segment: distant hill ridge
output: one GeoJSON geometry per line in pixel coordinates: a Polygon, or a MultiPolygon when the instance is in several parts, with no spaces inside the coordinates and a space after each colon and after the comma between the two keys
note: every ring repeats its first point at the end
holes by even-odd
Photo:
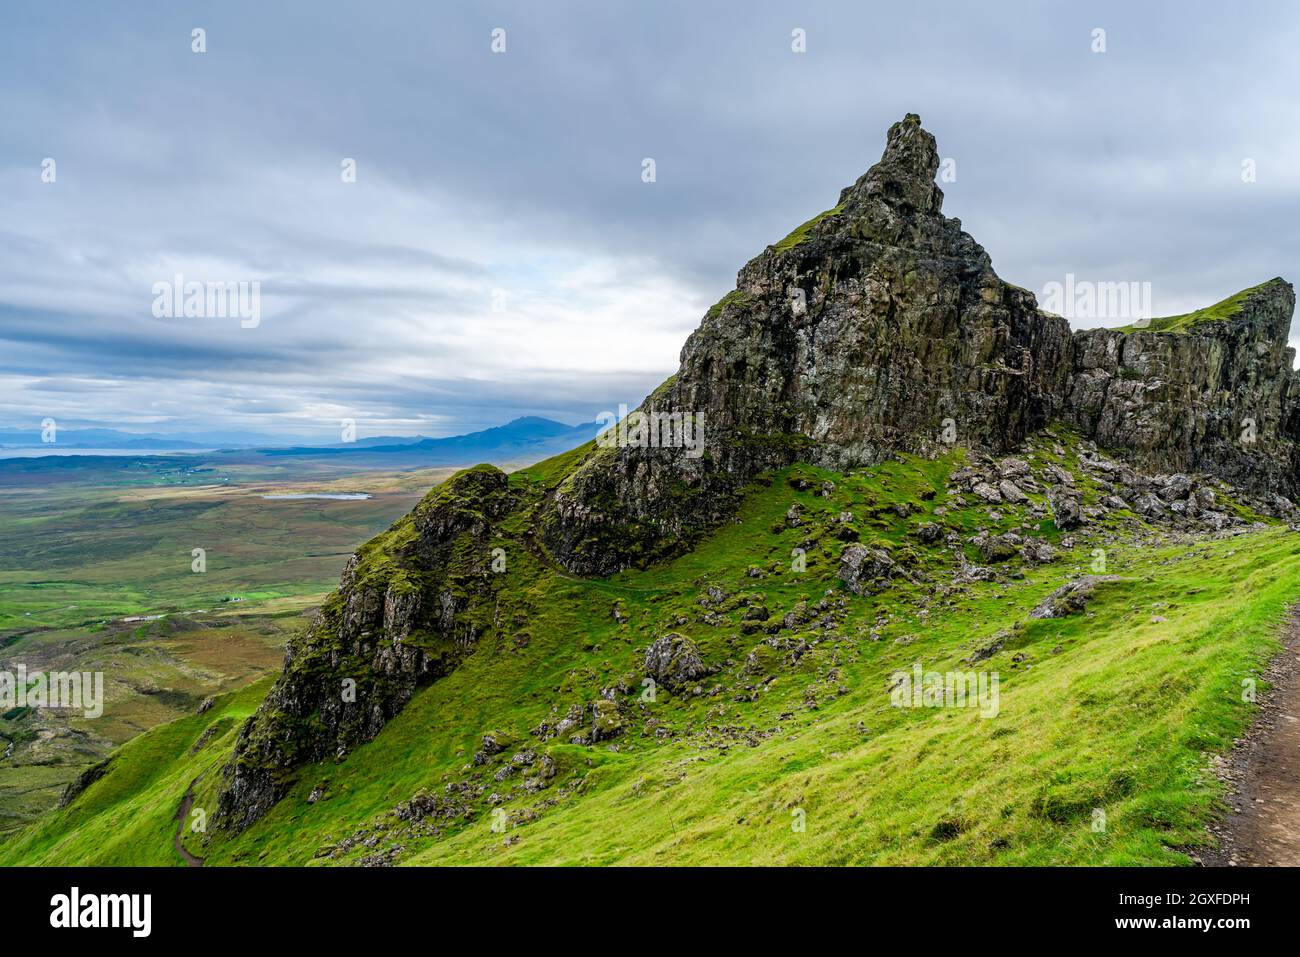
{"type": "MultiPolygon", "coordinates": [[[[4,459],[5,447],[24,451],[44,449],[56,456],[72,450],[105,451],[177,452],[206,451],[276,457],[370,457],[367,465],[381,464],[375,457],[392,456],[404,468],[412,463],[435,465],[459,465],[490,461],[506,464],[540,460],[592,439],[603,426],[595,421],[572,426],[537,416],[522,416],[502,425],[462,435],[437,438],[422,436],[375,436],[351,442],[322,445],[270,445],[267,436],[245,434],[240,437],[257,441],[219,442],[223,434],[213,434],[207,442],[200,433],[184,438],[159,434],[130,433],[109,429],[59,429],[54,444],[42,443],[40,429],[0,429],[0,459],[4,459]]],[[[37,461],[23,459],[22,469],[39,469],[46,456],[37,461]]]]}
{"type": "Polygon", "coordinates": [[[260,450],[270,455],[344,454],[402,452],[428,452],[435,456],[445,452],[460,456],[477,454],[476,462],[492,453],[513,449],[523,453],[538,445],[551,445],[558,440],[563,447],[554,449],[560,451],[593,438],[601,427],[601,423],[593,422],[571,426],[549,419],[533,416],[523,416],[502,425],[467,434],[440,438],[422,437],[376,437],[326,446],[298,446],[260,450]]]}

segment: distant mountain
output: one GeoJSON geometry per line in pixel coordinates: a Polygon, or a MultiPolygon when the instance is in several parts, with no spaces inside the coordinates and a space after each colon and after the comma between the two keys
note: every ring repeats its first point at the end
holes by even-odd
{"type": "MultiPolygon", "coordinates": [[[[267,434],[239,432],[183,433],[135,433],[103,428],[58,428],[56,432],[54,446],[59,449],[207,449],[257,446],[287,441],[267,434]]],[[[26,428],[14,427],[0,429],[0,447],[19,448],[37,448],[52,444],[43,441],[42,430],[38,425],[26,428]]]]}
{"type": "Polygon", "coordinates": [[[310,445],[295,437],[287,438],[248,432],[175,433],[134,433],[102,428],[60,428],[55,444],[42,443],[40,428],[0,428],[0,459],[5,449],[48,449],[52,454],[76,450],[111,450],[170,451],[224,450],[279,457],[381,457],[391,466],[476,464],[480,462],[515,463],[539,460],[588,442],[601,430],[601,423],[593,422],[573,426],[537,416],[525,416],[495,427],[468,434],[439,438],[424,436],[372,436],[349,443],[310,445]]]}
{"type": "Polygon", "coordinates": [[[259,450],[268,456],[330,456],[391,455],[416,456],[433,464],[474,464],[485,461],[502,462],[535,461],[580,445],[594,438],[602,428],[602,423],[590,422],[572,426],[540,417],[525,416],[502,425],[463,435],[439,438],[417,437],[377,437],[346,444],[314,447],[304,446],[259,450]]]}

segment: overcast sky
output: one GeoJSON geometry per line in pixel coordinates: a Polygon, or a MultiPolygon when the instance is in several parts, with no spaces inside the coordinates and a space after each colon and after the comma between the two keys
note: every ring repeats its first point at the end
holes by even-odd
{"type": "Polygon", "coordinates": [[[1001,277],[1038,292],[1069,272],[1084,280],[1150,282],[1156,315],[1186,311],[1272,277],[1300,278],[1300,70],[1298,17],[1294,3],[1166,3],[587,2],[190,2],[7,4],[0,16],[0,426],[97,425],[136,431],[250,430],[292,437],[337,436],[340,418],[355,418],[359,437],[391,433],[456,434],[532,413],[576,423],[641,397],[675,370],[682,341],[749,258],[819,211],[879,157],[889,123],[916,111],[956,167],[944,207],[987,248],[1001,277]],[[192,281],[260,281],[260,321],[155,317],[153,285],[179,274],[192,281]],[[192,52],[194,28],[205,30],[206,53],[192,52]],[[356,160],[356,183],[343,182],[344,159],[356,160]],[[643,159],[655,159],[655,182],[642,182],[643,159]],[[806,32],[806,53],[792,51],[793,30],[806,32]],[[493,53],[493,29],[505,30],[505,52],[493,53]]]}

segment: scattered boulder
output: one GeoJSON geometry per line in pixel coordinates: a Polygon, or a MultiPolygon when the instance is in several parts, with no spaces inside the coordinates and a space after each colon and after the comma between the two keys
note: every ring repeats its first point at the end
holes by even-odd
{"type": "Polygon", "coordinates": [[[1109,575],[1089,575],[1067,583],[1054,591],[1030,612],[1029,618],[1038,619],[1061,618],[1083,611],[1101,583],[1120,580],[1119,576],[1109,575]]]}
{"type": "Polygon", "coordinates": [[[1186,474],[1178,473],[1166,478],[1159,493],[1160,497],[1168,502],[1186,499],[1192,490],[1192,484],[1190,479],[1186,474]]]}
{"type": "Polygon", "coordinates": [[[601,698],[593,702],[591,706],[593,721],[590,738],[594,742],[611,739],[621,733],[623,729],[623,724],[616,702],[601,698]]]}
{"type": "Polygon", "coordinates": [[[924,544],[935,544],[942,536],[943,532],[940,526],[935,523],[926,521],[919,524],[912,530],[912,534],[924,544]]]}
{"type": "Polygon", "coordinates": [[[1066,492],[1059,487],[1051,490],[1049,494],[1049,503],[1051,507],[1054,522],[1059,529],[1066,530],[1077,527],[1082,523],[1083,517],[1079,499],[1074,495],[1066,492]]]}
{"type": "Polygon", "coordinates": [[[579,726],[582,718],[582,710],[580,706],[576,705],[570,707],[564,718],[557,722],[553,729],[550,729],[550,735],[544,735],[544,737],[551,736],[564,736],[579,726]]]}
{"type": "Polygon", "coordinates": [[[1201,522],[1215,531],[1221,531],[1233,523],[1233,519],[1224,513],[1216,511],[1203,511],[1199,517],[1201,522]]]}
{"type": "Polygon", "coordinates": [[[1157,520],[1164,517],[1167,513],[1167,509],[1164,503],[1154,493],[1146,492],[1138,496],[1135,501],[1133,507],[1138,514],[1149,520],[1157,520]]]}
{"type": "Polygon", "coordinates": [[[897,573],[897,566],[892,557],[882,549],[869,547],[859,544],[854,544],[846,547],[841,554],[841,561],[838,577],[846,583],[850,590],[859,595],[871,594],[877,591],[897,573]]]}
{"type": "Polygon", "coordinates": [[[1073,487],[1075,483],[1073,474],[1061,467],[1054,464],[1049,464],[1043,470],[1049,483],[1073,487]]]}
{"type": "Polygon", "coordinates": [[[1003,500],[1008,503],[1015,504],[1027,502],[1029,498],[1022,489],[1013,482],[1007,479],[1002,479],[997,486],[1003,500]]]}
{"type": "Polygon", "coordinates": [[[646,652],[644,663],[647,674],[660,684],[674,691],[690,681],[705,676],[708,671],[694,642],[678,633],[669,633],[657,639],[646,652]]]}
{"type": "Polygon", "coordinates": [[[1049,543],[1039,540],[1030,540],[1025,543],[1022,550],[1024,560],[1039,564],[1046,564],[1055,561],[1057,557],[1056,551],[1049,543]]]}
{"type": "Polygon", "coordinates": [[[975,582],[990,581],[997,577],[993,569],[987,566],[968,564],[963,561],[953,576],[954,585],[963,585],[975,582]]]}
{"type": "Polygon", "coordinates": [[[496,731],[483,735],[480,748],[473,758],[473,764],[482,765],[486,763],[494,756],[505,750],[511,744],[511,737],[504,732],[496,731]]]}
{"type": "Polygon", "coordinates": [[[1028,479],[1031,475],[1030,465],[1023,460],[1015,458],[1006,458],[999,462],[998,473],[1002,480],[1028,479]]]}
{"type": "Polygon", "coordinates": [[[999,630],[994,634],[976,643],[971,653],[964,659],[966,663],[970,664],[989,659],[1004,647],[1007,640],[1012,636],[1008,630],[999,630]]]}
{"type": "Polygon", "coordinates": [[[1021,543],[1021,538],[1013,532],[1000,535],[982,535],[975,538],[974,543],[982,558],[988,563],[1004,561],[1018,554],[1021,543]]]}

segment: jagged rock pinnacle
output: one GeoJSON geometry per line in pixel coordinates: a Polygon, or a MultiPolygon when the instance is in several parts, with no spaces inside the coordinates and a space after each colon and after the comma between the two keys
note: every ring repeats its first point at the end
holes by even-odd
{"type": "Polygon", "coordinates": [[[886,147],[880,161],[854,184],[843,191],[840,201],[847,205],[858,205],[868,198],[882,199],[893,206],[904,206],[920,212],[940,213],[944,194],[934,182],[940,161],[935,137],[924,129],[917,114],[909,113],[900,121],[893,124],[888,131],[886,147]]]}

